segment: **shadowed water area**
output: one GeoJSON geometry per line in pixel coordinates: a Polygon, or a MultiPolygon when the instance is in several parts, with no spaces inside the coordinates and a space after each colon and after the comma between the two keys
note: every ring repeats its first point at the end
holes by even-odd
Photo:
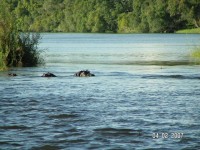
{"type": "Polygon", "coordinates": [[[190,50],[195,46],[199,46],[200,34],[192,34],[188,35],[180,34],[64,34],[58,33],[54,34],[42,33],[43,38],[39,46],[40,49],[46,49],[44,54],[46,62],[45,66],[29,68],[13,68],[8,71],[0,72],[0,149],[6,150],[19,149],[44,150],[93,149],[134,149],[138,150],[143,149],[187,149],[196,150],[200,149],[200,66],[196,64],[195,60],[189,57],[190,50]],[[96,77],[74,77],[73,75],[76,71],[87,69],[94,73],[96,77]],[[53,72],[58,77],[50,78],[45,78],[40,76],[45,72],[53,72]],[[19,76],[13,77],[7,76],[8,73],[15,73],[19,76]]]}

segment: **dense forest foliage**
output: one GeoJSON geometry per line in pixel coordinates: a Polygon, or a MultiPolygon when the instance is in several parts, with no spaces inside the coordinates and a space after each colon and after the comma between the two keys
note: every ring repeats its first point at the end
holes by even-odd
{"type": "Polygon", "coordinates": [[[137,32],[148,33],[148,32],[157,33],[173,32],[180,29],[189,28],[195,28],[200,27],[200,0],[0,0],[7,2],[7,6],[12,14],[16,18],[17,22],[18,29],[22,31],[58,32],[106,32],[133,33],[137,32]]]}

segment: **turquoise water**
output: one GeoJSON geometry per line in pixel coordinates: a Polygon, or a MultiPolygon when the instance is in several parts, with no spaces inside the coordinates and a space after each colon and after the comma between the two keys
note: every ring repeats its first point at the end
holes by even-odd
{"type": "Polygon", "coordinates": [[[47,65],[43,66],[30,68],[12,68],[10,71],[0,72],[0,149],[93,149],[183,149],[200,150],[200,66],[195,64],[194,60],[188,56],[194,46],[199,46],[200,34],[192,34],[188,35],[182,34],[65,34],[55,33],[57,34],[42,33],[43,38],[38,48],[45,50],[44,56],[47,65]],[[81,78],[72,76],[76,71],[87,69],[97,76],[88,78],[81,78]],[[58,76],[55,78],[44,78],[40,77],[43,73],[48,71],[53,73],[58,76]],[[7,77],[8,72],[18,73],[18,77],[7,77]]]}

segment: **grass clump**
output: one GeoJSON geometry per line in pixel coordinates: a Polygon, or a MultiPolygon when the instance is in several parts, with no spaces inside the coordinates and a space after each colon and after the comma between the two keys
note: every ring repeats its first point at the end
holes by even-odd
{"type": "Polygon", "coordinates": [[[193,60],[194,60],[196,64],[200,64],[200,47],[197,47],[192,50],[190,55],[193,60]]]}
{"type": "Polygon", "coordinates": [[[191,56],[194,58],[199,58],[200,60],[200,47],[196,47],[198,48],[195,48],[192,52],[191,56]]]}
{"type": "Polygon", "coordinates": [[[200,28],[195,28],[193,29],[187,29],[179,30],[175,33],[191,34],[200,34],[200,28]]]}

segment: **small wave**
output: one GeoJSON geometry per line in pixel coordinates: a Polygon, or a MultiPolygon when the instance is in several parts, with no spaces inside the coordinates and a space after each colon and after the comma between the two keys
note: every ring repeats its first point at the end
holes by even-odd
{"type": "Polygon", "coordinates": [[[9,144],[9,141],[0,141],[0,145],[4,145],[5,143],[5,145],[9,144]]]}
{"type": "Polygon", "coordinates": [[[71,145],[71,142],[73,144],[74,143],[78,144],[79,143],[84,143],[89,142],[87,140],[83,139],[76,139],[72,140],[66,140],[67,143],[68,141],[71,145]]]}
{"type": "Polygon", "coordinates": [[[16,130],[25,130],[31,128],[26,126],[21,125],[23,126],[14,125],[12,126],[0,126],[0,129],[7,130],[13,130],[11,129],[16,130]]]}
{"type": "Polygon", "coordinates": [[[121,129],[120,127],[120,129],[116,128],[97,128],[99,129],[94,129],[95,132],[105,135],[119,136],[124,135],[133,135],[138,136],[142,135],[142,130],[125,129],[121,129]]]}
{"type": "Polygon", "coordinates": [[[13,141],[0,141],[0,145],[10,145],[16,147],[18,146],[22,146],[22,144],[16,143],[14,142],[13,144],[13,141]]]}
{"type": "Polygon", "coordinates": [[[32,147],[31,150],[57,150],[61,149],[57,146],[49,145],[44,145],[40,147],[32,147]]]}
{"type": "Polygon", "coordinates": [[[129,73],[123,72],[111,72],[111,74],[107,76],[128,76],[129,77],[134,75],[129,73]]]}
{"type": "Polygon", "coordinates": [[[60,119],[71,118],[75,118],[80,117],[76,114],[60,114],[58,115],[53,115],[49,116],[49,118],[60,119]]]}
{"type": "Polygon", "coordinates": [[[190,136],[190,137],[186,135],[183,135],[183,138],[180,138],[179,144],[180,142],[181,144],[184,143],[184,144],[193,142],[194,143],[200,143],[199,140],[198,134],[197,136],[190,136]]]}
{"type": "Polygon", "coordinates": [[[190,76],[176,75],[146,75],[141,78],[144,78],[152,79],[163,78],[167,78],[182,79],[200,79],[200,77],[194,76],[190,76]]]}

